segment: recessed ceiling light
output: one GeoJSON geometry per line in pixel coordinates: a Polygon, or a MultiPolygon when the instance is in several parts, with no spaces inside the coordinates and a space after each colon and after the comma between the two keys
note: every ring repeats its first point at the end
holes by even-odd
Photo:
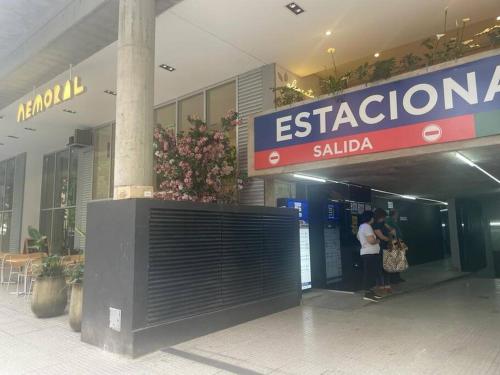
{"type": "Polygon", "coordinates": [[[170,72],[172,72],[176,69],[173,67],[165,64],[161,64],[160,66],[159,64],[159,67],[166,70],[170,72]]]}
{"type": "Polygon", "coordinates": [[[23,129],[30,131],[36,131],[36,129],[28,127],[26,127],[23,129]]]}
{"type": "Polygon", "coordinates": [[[13,139],[19,139],[19,137],[17,136],[11,135],[6,136],[13,139]]]}
{"type": "Polygon", "coordinates": [[[374,55],[375,59],[376,58],[380,57],[380,53],[378,52],[377,51],[374,55]]]}
{"type": "Polygon", "coordinates": [[[104,93],[115,96],[117,95],[115,91],[109,90],[104,90],[104,93]]]}
{"type": "Polygon", "coordinates": [[[73,110],[67,109],[63,109],[63,113],[64,112],[72,114],[76,114],[77,112],[73,110]]]}
{"type": "Polygon", "coordinates": [[[326,36],[330,36],[332,33],[332,31],[331,30],[327,30],[325,33],[326,36]]]}
{"type": "Polygon", "coordinates": [[[290,10],[290,11],[296,15],[298,15],[304,12],[304,9],[297,4],[298,3],[292,2],[285,6],[290,10]]]}
{"type": "Polygon", "coordinates": [[[500,16],[497,16],[496,19],[498,21],[500,21],[500,16]]]}

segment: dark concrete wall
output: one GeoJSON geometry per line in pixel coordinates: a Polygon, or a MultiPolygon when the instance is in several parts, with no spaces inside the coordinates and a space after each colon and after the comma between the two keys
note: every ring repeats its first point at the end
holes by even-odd
{"type": "Polygon", "coordinates": [[[82,340],[110,351],[133,356],[139,355],[268,314],[298,305],[301,299],[298,218],[295,210],[260,207],[249,207],[179,202],[165,202],[148,199],[91,202],[88,211],[86,262],[82,332],[82,340]],[[110,307],[121,310],[121,332],[110,328],[110,307]]]}

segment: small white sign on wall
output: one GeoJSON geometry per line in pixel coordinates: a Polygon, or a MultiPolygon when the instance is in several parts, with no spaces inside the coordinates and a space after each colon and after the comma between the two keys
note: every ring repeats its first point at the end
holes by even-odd
{"type": "Polygon", "coordinates": [[[403,221],[407,222],[408,221],[408,217],[405,217],[401,216],[400,219],[400,221],[403,221]]]}
{"type": "Polygon", "coordinates": [[[121,310],[119,309],[114,308],[110,307],[109,310],[109,328],[110,328],[118,332],[122,331],[121,330],[121,310]]]}
{"type": "Polygon", "coordinates": [[[394,205],[392,201],[388,201],[388,209],[393,209],[394,207],[394,205]]]}

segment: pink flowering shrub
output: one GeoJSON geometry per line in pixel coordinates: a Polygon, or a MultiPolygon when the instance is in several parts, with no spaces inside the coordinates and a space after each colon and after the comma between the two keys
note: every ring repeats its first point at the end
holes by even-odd
{"type": "Polygon", "coordinates": [[[229,111],[222,120],[222,130],[209,130],[204,122],[196,118],[187,118],[192,125],[189,131],[180,133],[176,136],[173,131],[157,127],[154,132],[154,167],[159,183],[159,191],[155,195],[158,199],[204,202],[234,203],[237,198],[237,191],[241,188],[242,180],[239,175],[237,167],[236,148],[231,145],[227,134],[229,130],[239,124],[237,112],[229,111]]]}

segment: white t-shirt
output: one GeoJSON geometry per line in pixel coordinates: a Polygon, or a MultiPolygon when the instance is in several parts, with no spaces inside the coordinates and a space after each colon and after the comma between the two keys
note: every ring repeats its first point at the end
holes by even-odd
{"type": "Polygon", "coordinates": [[[358,238],[361,244],[361,248],[360,253],[361,255],[372,254],[380,254],[380,248],[379,244],[370,244],[368,241],[368,237],[375,236],[374,232],[370,224],[364,223],[359,228],[358,234],[358,238]]]}

